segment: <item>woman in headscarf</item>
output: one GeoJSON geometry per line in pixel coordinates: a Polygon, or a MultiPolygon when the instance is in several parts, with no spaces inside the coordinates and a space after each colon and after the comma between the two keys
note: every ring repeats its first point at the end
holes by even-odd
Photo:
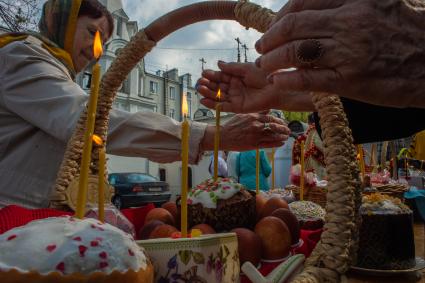
{"type": "MultiPolygon", "coordinates": [[[[83,70],[93,59],[93,38],[96,31],[100,32],[103,42],[109,39],[114,28],[111,14],[96,0],[49,0],[44,4],[40,25],[40,34],[26,33],[0,35],[0,207],[9,204],[16,204],[28,207],[47,207],[60,164],[68,141],[88,99],[84,91],[73,81],[75,74],[83,70]]],[[[129,113],[112,109],[110,116],[107,152],[116,155],[144,157],[157,162],[172,162],[180,159],[180,123],[162,115],[150,112],[129,113]]],[[[245,137],[243,148],[255,148],[260,143],[265,146],[276,146],[282,143],[289,130],[277,119],[257,114],[237,116],[222,126],[222,144],[224,149],[239,150],[238,138],[245,137]],[[262,121],[271,120],[276,133],[267,137],[262,133],[262,121]]],[[[213,146],[212,142],[215,128],[202,123],[191,122],[190,161],[196,163],[204,150],[212,150],[213,146]]]]}

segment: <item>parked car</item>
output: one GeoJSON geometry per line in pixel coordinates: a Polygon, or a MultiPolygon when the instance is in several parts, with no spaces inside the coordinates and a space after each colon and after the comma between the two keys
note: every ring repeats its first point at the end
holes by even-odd
{"type": "Polygon", "coordinates": [[[110,184],[115,188],[115,192],[111,202],[119,209],[123,208],[141,206],[149,203],[153,203],[158,206],[170,200],[171,194],[168,183],[159,180],[155,177],[144,173],[110,173],[108,179],[110,184]]]}

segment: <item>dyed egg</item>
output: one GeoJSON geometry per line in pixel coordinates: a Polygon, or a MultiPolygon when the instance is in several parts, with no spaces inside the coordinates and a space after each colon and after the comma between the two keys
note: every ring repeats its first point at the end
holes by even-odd
{"type": "Polygon", "coordinates": [[[262,240],[257,234],[250,230],[245,228],[236,228],[230,231],[236,233],[238,240],[238,248],[240,263],[240,265],[247,261],[251,262],[254,266],[258,266],[260,262],[262,253],[262,240]]]}

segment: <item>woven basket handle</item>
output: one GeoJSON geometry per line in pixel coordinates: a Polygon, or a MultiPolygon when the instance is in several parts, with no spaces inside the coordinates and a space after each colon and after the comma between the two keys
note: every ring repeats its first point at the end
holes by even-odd
{"type": "MultiPolygon", "coordinates": [[[[348,123],[340,101],[337,96],[324,93],[313,93],[312,98],[321,119],[325,148],[324,152],[329,180],[326,209],[327,213],[325,227],[320,241],[311,255],[307,260],[304,271],[293,280],[297,283],[306,282],[336,282],[340,280],[341,276],[350,266],[352,257],[355,253],[357,241],[358,207],[360,203],[360,185],[356,159],[356,153],[348,123]]],[[[105,142],[110,111],[118,89],[129,73],[136,65],[155,45],[160,40],[169,34],[185,26],[202,21],[216,19],[236,20],[247,28],[252,27],[261,32],[265,32],[274,16],[272,11],[246,1],[207,1],[184,7],[169,13],[155,21],[143,30],[139,31],[123,49],[103,77],[100,88],[100,95],[96,120],[95,134],[101,136],[105,142]]],[[[88,112],[84,111],[69,143],[59,172],[54,194],[57,198],[68,189],[69,184],[74,178],[78,177],[83,143],[84,126],[88,112]]],[[[97,174],[97,148],[94,148],[92,156],[93,162],[90,169],[92,174],[97,174]]],[[[55,198],[51,202],[55,207],[55,198]]]]}

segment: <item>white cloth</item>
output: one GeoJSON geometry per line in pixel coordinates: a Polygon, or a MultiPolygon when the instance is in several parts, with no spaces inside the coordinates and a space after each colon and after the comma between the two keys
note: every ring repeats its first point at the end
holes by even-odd
{"type": "Polygon", "coordinates": [[[231,151],[230,151],[227,156],[227,168],[228,176],[231,177],[232,177],[236,180],[238,180],[238,176],[239,177],[236,170],[237,166],[236,161],[237,163],[237,159],[239,152],[231,151]]]}
{"type": "MultiPolygon", "coordinates": [[[[47,207],[49,199],[65,149],[88,98],[84,91],[72,80],[66,68],[55,58],[38,44],[31,36],[30,40],[13,42],[0,49],[0,207],[9,204],[16,204],[34,208],[47,207]]],[[[110,122],[107,145],[107,152],[115,155],[145,157],[157,162],[172,162],[180,159],[181,133],[180,123],[162,115],[151,112],[138,112],[133,114],[113,109],[110,114],[110,122]]],[[[205,132],[206,124],[192,122],[190,136],[190,162],[196,164],[201,154],[200,144],[205,132]]]]}
{"type": "MultiPolygon", "coordinates": [[[[228,170],[226,161],[223,157],[223,153],[224,152],[220,151],[218,153],[218,177],[228,177],[228,170]]],[[[213,175],[214,177],[214,154],[212,154],[210,160],[209,171],[212,177],[213,175]]]]}

